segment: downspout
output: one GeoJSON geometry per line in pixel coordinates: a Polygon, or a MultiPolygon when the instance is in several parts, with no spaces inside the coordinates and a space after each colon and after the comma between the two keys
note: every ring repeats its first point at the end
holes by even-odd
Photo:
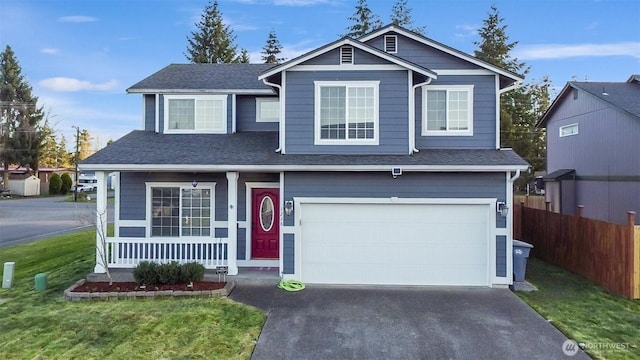
{"type": "Polygon", "coordinates": [[[280,110],[279,129],[279,147],[274,151],[278,153],[282,153],[283,146],[284,126],[284,102],[282,98],[282,86],[278,84],[268,82],[266,78],[262,80],[265,85],[274,87],[278,89],[279,93],[280,110]]]}
{"type": "Polygon", "coordinates": [[[419,151],[415,146],[415,136],[416,138],[415,129],[415,92],[417,88],[426,85],[430,84],[433,78],[428,78],[428,80],[424,82],[413,85],[409,100],[409,107],[410,105],[409,114],[409,131],[411,135],[410,138],[410,146],[411,154],[419,152],[419,151]]]}

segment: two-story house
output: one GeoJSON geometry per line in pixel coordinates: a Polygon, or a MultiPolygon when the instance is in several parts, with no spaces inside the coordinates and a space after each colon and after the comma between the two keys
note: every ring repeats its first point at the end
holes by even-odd
{"type": "Polygon", "coordinates": [[[104,267],[130,268],[142,260],[167,261],[201,261],[208,269],[224,264],[232,275],[246,267],[277,267],[281,276],[309,283],[504,286],[512,283],[512,223],[508,208],[512,201],[512,183],[529,165],[510,149],[499,149],[499,95],[519,85],[522,77],[398,26],[387,26],[358,39],[342,38],[280,65],[258,64],[200,64],[170,65],[129,88],[127,93],[143,95],[143,130],[135,130],[81,163],[81,170],[94,170],[100,182],[97,202],[98,226],[105,227],[106,173],[117,172],[115,208],[115,235],[97,243],[99,255],[107,246],[107,265],[98,255],[95,272],[104,272],[104,267]]]}

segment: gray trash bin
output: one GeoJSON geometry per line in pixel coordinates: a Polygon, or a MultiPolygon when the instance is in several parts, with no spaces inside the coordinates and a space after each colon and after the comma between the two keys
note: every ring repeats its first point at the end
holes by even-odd
{"type": "Polygon", "coordinates": [[[514,280],[517,282],[521,282],[525,281],[525,277],[527,258],[529,257],[530,249],[533,248],[533,245],[528,243],[513,239],[513,266],[514,280]]]}

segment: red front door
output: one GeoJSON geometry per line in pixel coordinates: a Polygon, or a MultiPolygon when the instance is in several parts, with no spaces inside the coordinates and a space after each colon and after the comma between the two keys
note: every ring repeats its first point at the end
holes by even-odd
{"type": "Polygon", "coordinates": [[[252,189],[252,258],[279,258],[279,190],[268,188],[252,189]]]}

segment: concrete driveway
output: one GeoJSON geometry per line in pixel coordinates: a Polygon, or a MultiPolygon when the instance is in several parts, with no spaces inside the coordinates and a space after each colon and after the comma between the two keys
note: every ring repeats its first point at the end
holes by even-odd
{"type": "Polygon", "coordinates": [[[234,300],[257,307],[269,314],[252,356],[252,360],[271,359],[548,359],[589,359],[582,351],[570,357],[563,353],[561,344],[568,339],[507,289],[423,287],[418,288],[400,287],[329,287],[311,286],[299,293],[288,293],[272,286],[254,285],[238,285],[230,296],[234,300]]]}

